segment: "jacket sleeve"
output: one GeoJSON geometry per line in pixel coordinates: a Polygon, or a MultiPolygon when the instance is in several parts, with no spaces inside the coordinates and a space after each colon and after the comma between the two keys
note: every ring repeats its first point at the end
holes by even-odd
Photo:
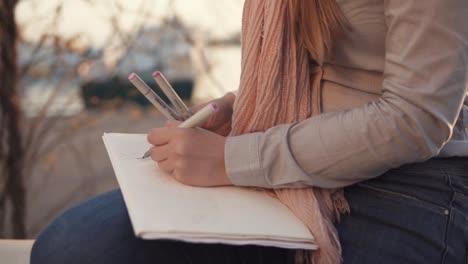
{"type": "Polygon", "coordinates": [[[385,63],[382,95],[379,100],[347,111],[323,114],[298,123],[276,126],[262,133],[254,133],[228,138],[225,148],[225,160],[228,175],[234,185],[273,188],[316,186],[326,188],[335,188],[345,186],[381,175],[386,171],[404,164],[424,161],[438,154],[441,148],[449,139],[468,88],[468,0],[385,0],[385,16],[387,27],[385,63]]]}

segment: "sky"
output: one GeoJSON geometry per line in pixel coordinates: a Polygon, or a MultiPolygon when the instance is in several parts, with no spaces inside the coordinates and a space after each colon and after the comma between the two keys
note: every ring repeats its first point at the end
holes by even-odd
{"type": "MultiPolygon", "coordinates": [[[[170,16],[171,12],[170,5],[171,0],[21,0],[16,9],[17,21],[20,26],[23,38],[33,42],[50,29],[55,8],[63,2],[63,12],[57,30],[63,37],[69,37],[80,34],[85,37],[81,40],[86,44],[100,49],[112,32],[110,18],[119,11],[119,5],[124,11],[118,20],[120,27],[127,32],[134,30],[142,23],[147,27],[156,26],[161,22],[162,18],[170,16]]],[[[173,6],[176,13],[184,22],[205,32],[216,38],[221,38],[239,32],[240,28],[243,0],[172,0],[173,6]]]]}

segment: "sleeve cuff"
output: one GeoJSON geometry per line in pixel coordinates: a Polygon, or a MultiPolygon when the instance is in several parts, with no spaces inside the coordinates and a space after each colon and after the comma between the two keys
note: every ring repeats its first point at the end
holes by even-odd
{"type": "Polygon", "coordinates": [[[233,185],[240,186],[244,186],[266,188],[271,188],[271,184],[267,180],[262,169],[260,164],[259,145],[260,138],[262,133],[252,133],[243,135],[230,137],[227,138],[225,148],[225,158],[226,172],[233,185]]]}

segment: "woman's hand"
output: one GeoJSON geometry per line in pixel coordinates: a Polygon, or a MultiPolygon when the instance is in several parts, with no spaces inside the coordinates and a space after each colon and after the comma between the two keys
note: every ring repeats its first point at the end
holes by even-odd
{"type": "Polygon", "coordinates": [[[158,163],[160,169],[166,172],[179,182],[189,185],[206,187],[213,186],[232,185],[226,173],[224,157],[224,149],[226,138],[222,136],[200,128],[177,128],[179,121],[168,121],[167,127],[153,129],[148,136],[148,141],[154,146],[151,150],[151,158],[158,163]]]}
{"type": "Polygon", "coordinates": [[[203,104],[192,107],[191,111],[196,112],[202,108],[209,103],[216,103],[219,107],[217,112],[211,117],[206,121],[202,127],[213,132],[223,136],[227,136],[231,130],[233,107],[235,96],[233,93],[228,93],[222,97],[203,104]]]}

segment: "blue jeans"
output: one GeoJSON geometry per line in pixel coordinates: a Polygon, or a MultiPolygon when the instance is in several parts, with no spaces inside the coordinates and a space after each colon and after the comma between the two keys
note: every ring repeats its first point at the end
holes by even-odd
{"type": "MultiPolygon", "coordinates": [[[[407,165],[390,171],[377,178],[346,188],[345,193],[351,207],[351,214],[343,216],[338,228],[343,249],[343,260],[345,264],[436,263],[453,263],[468,264],[468,158],[451,158],[449,159],[432,159],[423,163],[407,165]]],[[[232,246],[216,244],[193,244],[170,241],[146,241],[135,238],[120,191],[117,190],[100,196],[67,211],[50,225],[39,237],[33,247],[31,258],[31,264],[78,263],[82,264],[93,263],[111,264],[130,263],[144,264],[209,263],[293,263],[293,251],[269,247],[249,246],[232,246]]]]}

